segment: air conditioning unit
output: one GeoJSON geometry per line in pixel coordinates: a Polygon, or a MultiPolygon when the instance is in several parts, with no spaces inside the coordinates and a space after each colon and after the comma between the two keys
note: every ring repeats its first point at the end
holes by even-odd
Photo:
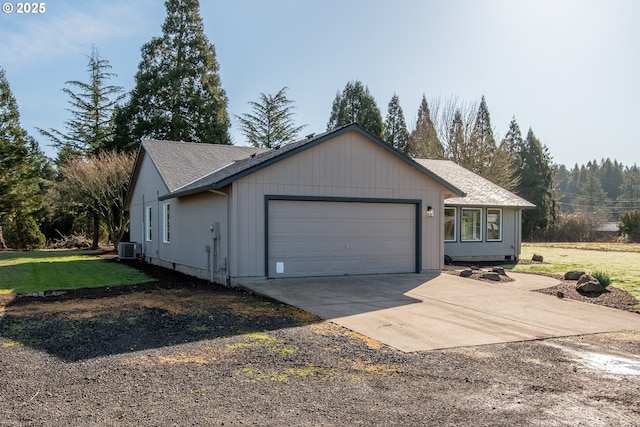
{"type": "Polygon", "coordinates": [[[118,259],[124,260],[131,259],[137,259],[139,255],[140,245],[134,242],[120,242],[118,246],[118,259]]]}

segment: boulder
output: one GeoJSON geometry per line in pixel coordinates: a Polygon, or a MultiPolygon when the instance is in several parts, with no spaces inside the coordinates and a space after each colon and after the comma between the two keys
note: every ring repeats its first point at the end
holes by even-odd
{"type": "Polygon", "coordinates": [[[463,277],[469,277],[473,275],[473,271],[470,269],[465,269],[460,272],[460,276],[463,277]]]}
{"type": "Polygon", "coordinates": [[[574,270],[566,273],[565,272],[564,279],[567,280],[579,280],[582,275],[587,274],[583,271],[578,270],[574,270]]]}
{"type": "Polygon", "coordinates": [[[534,254],[532,257],[532,261],[539,262],[543,262],[543,257],[542,255],[534,254]]]}
{"type": "Polygon", "coordinates": [[[506,274],[504,268],[500,267],[493,267],[491,271],[492,272],[496,273],[502,276],[506,276],[506,274]]]}
{"type": "Polygon", "coordinates": [[[495,281],[500,281],[500,275],[497,273],[492,272],[488,272],[481,275],[480,278],[495,281]]]}
{"type": "Polygon", "coordinates": [[[580,277],[577,283],[576,290],[583,293],[588,293],[592,292],[595,293],[599,293],[604,292],[605,288],[601,286],[599,281],[591,275],[585,274],[580,277]]]}
{"type": "Polygon", "coordinates": [[[480,267],[473,265],[469,267],[471,268],[470,269],[474,271],[479,271],[480,269],[480,267]]]}

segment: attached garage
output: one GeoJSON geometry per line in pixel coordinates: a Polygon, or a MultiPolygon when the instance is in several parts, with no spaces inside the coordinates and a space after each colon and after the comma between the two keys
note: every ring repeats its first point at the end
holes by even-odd
{"type": "Polygon", "coordinates": [[[315,198],[266,196],[266,276],[271,277],[301,277],[363,274],[419,272],[421,268],[420,261],[420,222],[421,200],[315,198]]]}
{"type": "Polygon", "coordinates": [[[161,141],[143,141],[136,161],[126,204],[131,216],[131,236],[141,236],[142,259],[216,282],[234,284],[252,278],[274,278],[373,274],[412,273],[441,268],[444,259],[443,208],[445,198],[465,195],[460,190],[355,123],[317,135],[310,135],[302,140],[269,149],[161,141]]]}

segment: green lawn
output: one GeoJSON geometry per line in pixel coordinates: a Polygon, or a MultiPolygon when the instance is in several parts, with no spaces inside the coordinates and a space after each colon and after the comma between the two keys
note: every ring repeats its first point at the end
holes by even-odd
{"type": "Polygon", "coordinates": [[[96,256],[96,252],[80,251],[56,250],[54,251],[7,252],[0,252],[0,294],[38,292],[42,291],[113,286],[148,282],[155,280],[134,269],[123,264],[103,260],[96,256]]]}
{"type": "Polygon", "coordinates": [[[640,300],[640,256],[639,245],[604,243],[605,244],[595,243],[584,244],[578,243],[562,243],[544,244],[524,243],[522,247],[521,260],[530,260],[534,253],[544,256],[544,262],[540,264],[517,264],[512,271],[540,272],[562,274],[572,270],[580,270],[590,273],[598,270],[607,272],[613,280],[612,285],[627,291],[640,300]]]}

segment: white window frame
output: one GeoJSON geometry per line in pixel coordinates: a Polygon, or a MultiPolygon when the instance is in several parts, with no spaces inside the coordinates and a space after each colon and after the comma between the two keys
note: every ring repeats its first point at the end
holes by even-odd
{"type": "Polygon", "coordinates": [[[152,241],[153,234],[152,217],[152,206],[147,206],[145,210],[145,240],[148,242],[152,241]]]}
{"type": "Polygon", "coordinates": [[[461,228],[460,237],[462,242],[482,242],[483,238],[483,212],[482,208],[461,208],[461,222],[460,226],[461,228]],[[469,238],[465,238],[465,212],[478,212],[479,214],[478,222],[479,226],[479,235],[475,237],[469,238]]]}
{"type": "Polygon", "coordinates": [[[503,219],[503,210],[500,208],[487,208],[486,221],[486,240],[489,242],[497,242],[503,240],[503,225],[502,227],[503,219]],[[489,232],[490,229],[489,224],[489,217],[494,213],[489,212],[498,212],[498,230],[499,238],[489,238],[489,232]]]}
{"type": "Polygon", "coordinates": [[[457,240],[457,208],[455,207],[446,207],[445,205],[444,212],[444,217],[445,219],[444,226],[446,226],[447,214],[447,210],[453,210],[453,238],[451,239],[447,239],[446,232],[445,230],[444,235],[445,242],[456,242],[457,240]]]}
{"type": "Polygon", "coordinates": [[[163,204],[163,243],[170,243],[170,224],[171,204],[168,202],[163,204]]]}

